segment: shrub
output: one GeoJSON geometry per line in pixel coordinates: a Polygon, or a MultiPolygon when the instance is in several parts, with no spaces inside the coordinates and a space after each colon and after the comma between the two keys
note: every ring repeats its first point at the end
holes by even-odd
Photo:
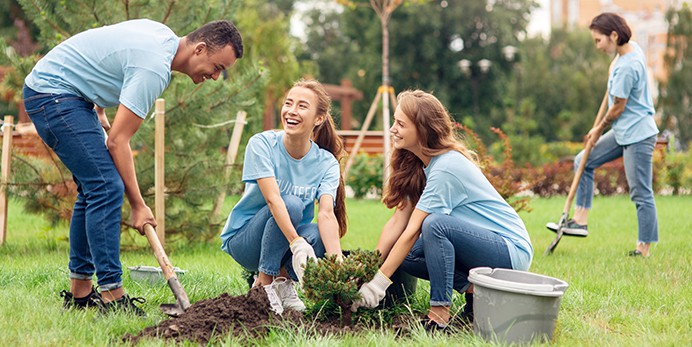
{"type": "Polygon", "coordinates": [[[356,155],[347,179],[348,185],[353,189],[355,198],[360,199],[365,197],[368,193],[373,192],[378,196],[381,196],[383,185],[382,181],[383,171],[383,155],[377,155],[371,156],[363,152],[361,152],[356,155]]]}
{"type": "Polygon", "coordinates": [[[44,215],[49,222],[54,226],[70,220],[77,193],[77,189],[71,174],[67,169],[52,152],[49,159],[27,155],[15,152],[13,158],[12,176],[9,185],[9,189],[22,203],[26,212],[44,215]]]}
{"type": "Polygon", "coordinates": [[[538,178],[523,179],[523,174],[521,169],[515,166],[512,156],[512,148],[509,137],[499,128],[491,128],[491,130],[499,136],[502,144],[503,152],[503,159],[501,163],[497,163],[488,153],[486,148],[478,136],[474,131],[460,123],[456,123],[455,128],[459,131],[465,133],[471,141],[466,141],[467,145],[476,152],[481,170],[489,181],[498,192],[517,212],[524,210],[530,211],[529,203],[531,198],[525,197],[518,197],[517,194],[526,189],[530,189],[538,178]]]}
{"type": "Polygon", "coordinates": [[[540,166],[548,163],[554,163],[563,160],[572,159],[584,148],[584,144],[580,142],[550,142],[539,145],[539,151],[541,159],[540,166]]]}
{"type": "Polygon", "coordinates": [[[359,289],[362,284],[372,280],[382,263],[380,251],[369,251],[356,250],[349,252],[343,252],[348,255],[340,263],[335,255],[328,255],[317,262],[307,262],[303,280],[303,286],[306,297],[324,308],[322,312],[327,315],[336,314],[332,309],[335,305],[326,305],[330,303],[336,304],[342,315],[341,326],[352,323],[350,308],[353,302],[360,298],[359,289]]]}
{"type": "Polygon", "coordinates": [[[663,166],[662,175],[664,179],[662,184],[672,189],[672,195],[678,195],[685,192],[689,193],[689,189],[692,185],[692,151],[686,152],[672,152],[666,155],[663,166]]]}
{"type": "Polygon", "coordinates": [[[570,160],[564,160],[546,164],[541,168],[528,170],[529,175],[536,178],[540,177],[543,179],[536,179],[534,184],[531,189],[534,194],[543,197],[550,197],[556,195],[566,195],[569,191],[570,186],[573,178],[573,162],[570,160]]]}

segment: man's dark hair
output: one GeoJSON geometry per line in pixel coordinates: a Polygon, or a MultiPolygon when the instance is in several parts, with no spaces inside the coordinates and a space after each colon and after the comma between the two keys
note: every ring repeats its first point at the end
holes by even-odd
{"type": "Polygon", "coordinates": [[[589,27],[589,29],[595,30],[608,37],[614,30],[618,35],[617,45],[621,46],[630,41],[631,35],[631,30],[624,18],[614,13],[610,13],[606,12],[598,15],[592,21],[589,27]]]}
{"type": "Polygon", "coordinates": [[[243,54],[243,46],[241,34],[233,23],[227,20],[220,20],[208,23],[188,34],[187,37],[189,43],[205,42],[208,47],[209,53],[215,52],[229,45],[233,48],[236,60],[242,58],[243,54]]]}

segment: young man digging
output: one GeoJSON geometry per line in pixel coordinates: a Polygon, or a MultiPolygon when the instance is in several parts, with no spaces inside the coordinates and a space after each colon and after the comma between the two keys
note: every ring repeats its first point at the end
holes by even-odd
{"type": "Polygon", "coordinates": [[[70,224],[70,292],[62,291],[65,308],[99,307],[106,311],[125,311],[144,316],[145,312],[134,304],[145,300],[131,297],[124,293],[121,280],[120,245],[121,210],[124,192],[132,209],[132,224],[141,234],[146,223],[157,226],[152,212],[145,202],[139,190],[129,140],[139,128],[155,100],[170,83],[172,70],[187,74],[196,85],[210,79],[216,80],[223,71],[231,67],[243,54],[242,38],[234,24],[228,21],[211,22],[181,38],[165,25],[146,19],[137,19],[85,31],[69,38],[54,48],[39,61],[25,80],[23,95],[25,108],[43,141],[50,146],[73,175],[78,192],[70,224]],[[104,108],[118,106],[112,126],[104,113],[104,108]],[[91,283],[95,272],[101,293],[95,291],[91,283]],[[103,134],[108,131],[108,140],[103,134]]]}

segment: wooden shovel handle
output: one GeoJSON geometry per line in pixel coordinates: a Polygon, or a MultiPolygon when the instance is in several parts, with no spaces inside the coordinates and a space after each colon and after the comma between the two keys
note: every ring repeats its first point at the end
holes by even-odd
{"type": "Polygon", "coordinates": [[[144,231],[149,243],[162,270],[167,281],[171,278],[177,278],[172,265],[169,260],[159,240],[154,227],[150,224],[144,224],[144,231]]]}
{"type": "Polygon", "coordinates": [[[593,142],[590,138],[585,147],[583,156],[578,167],[569,190],[567,199],[564,206],[563,210],[563,214],[568,216],[571,209],[572,203],[576,194],[579,182],[584,171],[587,160],[589,157],[594,145],[594,140],[593,142]]]}

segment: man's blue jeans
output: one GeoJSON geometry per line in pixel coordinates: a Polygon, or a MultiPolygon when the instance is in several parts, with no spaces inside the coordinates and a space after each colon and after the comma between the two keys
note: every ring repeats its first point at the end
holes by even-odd
{"type": "Polygon", "coordinates": [[[421,228],[421,235],[401,265],[401,269],[413,276],[430,281],[430,306],[451,306],[453,289],[461,293],[465,291],[469,285],[468,276],[470,269],[477,267],[512,268],[511,260],[505,240],[495,233],[470,224],[463,220],[452,216],[441,214],[430,214],[424,221],[421,228]]]}
{"type": "MultiPolygon", "coordinates": [[[[604,164],[623,156],[624,167],[630,192],[630,196],[636,207],[638,223],[638,241],[643,243],[658,242],[658,232],[657,213],[652,186],[653,172],[653,152],[656,140],[656,135],[637,143],[623,146],[618,144],[615,139],[614,132],[610,130],[598,139],[586,162],[584,171],[578,185],[575,202],[577,208],[591,209],[594,190],[594,170],[604,164]]],[[[583,151],[576,156],[574,166],[576,171],[584,155],[583,151]]]]}
{"type": "Polygon", "coordinates": [[[72,215],[70,226],[70,259],[69,263],[70,277],[74,279],[91,279],[95,272],[101,290],[110,290],[122,287],[120,255],[120,235],[121,209],[123,201],[124,185],[105,144],[104,132],[95,112],[93,104],[78,96],[67,94],[40,94],[25,86],[23,92],[25,108],[39,135],[43,140],[57,155],[72,174],[78,192],[72,215]]]}
{"type": "MultiPolygon", "coordinates": [[[[233,236],[227,240],[223,248],[228,253],[244,268],[250,271],[259,271],[271,276],[278,276],[281,268],[285,266],[292,280],[298,280],[292,268],[292,254],[289,250],[289,242],[278,226],[268,206],[264,206],[254,217],[233,236]]],[[[301,199],[292,195],[282,195],[292,223],[296,228],[298,235],[303,237],[313,248],[317,257],[322,258],[326,252],[320,236],[317,224],[298,225],[302,219],[304,206],[301,199]]]]}

